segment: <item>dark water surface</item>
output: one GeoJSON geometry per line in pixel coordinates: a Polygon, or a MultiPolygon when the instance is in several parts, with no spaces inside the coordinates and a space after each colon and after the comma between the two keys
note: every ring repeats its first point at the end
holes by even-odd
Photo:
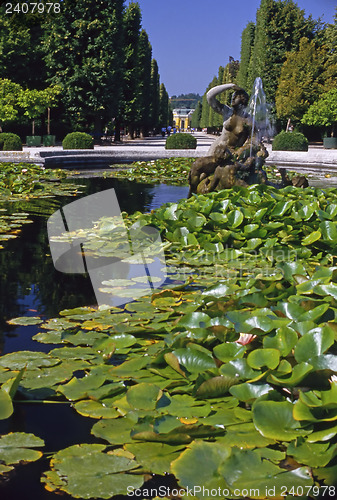
{"type": "MultiPolygon", "coordinates": [[[[24,204],[10,204],[5,207],[12,212],[33,211],[31,218],[33,223],[24,225],[19,237],[4,243],[4,249],[0,251],[0,355],[21,350],[49,351],[53,346],[32,341],[32,337],[40,331],[38,326],[17,327],[6,324],[9,319],[19,316],[40,316],[44,319],[57,316],[60,310],[85,305],[95,305],[96,301],[89,276],[64,274],[55,270],[50,254],[46,223],[49,216],[57,209],[77,199],[71,196],[24,204]]],[[[16,405],[15,411],[11,418],[0,422],[0,434],[11,432],[31,432],[45,440],[44,453],[51,453],[74,444],[84,442],[97,442],[96,438],[90,436],[93,419],[82,417],[67,404],[58,404],[48,405],[27,403],[16,405]]],[[[179,186],[138,184],[114,179],[93,178],[89,179],[77,179],[73,181],[84,186],[81,196],[89,195],[107,189],[115,188],[121,211],[131,213],[136,211],[147,212],[158,207],[167,202],[174,202],[187,196],[188,188],[179,186]]],[[[49,468],[49,457],[44,457],[37,462],[17,467],[5,480],[0,479],[0,500],[47,500],[73,498],[67,495],[59,495],[46,491],[39,481],[42,473],[49,468]]]]}

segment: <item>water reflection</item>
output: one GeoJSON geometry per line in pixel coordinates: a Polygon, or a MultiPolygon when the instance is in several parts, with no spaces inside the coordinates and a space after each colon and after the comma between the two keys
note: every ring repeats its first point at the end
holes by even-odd
{"type": "MultiPolygon", "coordinates": [[[[38,343],[30,339],[40,330],[37,326],[19,327],[7,325],[7,320],[19,316],[40,316],[44,319],[57,316],[60,310],[79,306],[96,304],[96,300],[89,276],[80,274],[72,275],[56,271],[51,258],[46,228],[47,217],[59,207],[71,202],[74,198],[64,197],[58,200],[53,199],[30,203],[11,204],[8,209],[14,212],[25,210],[29,212],[31,207],[34,214],[32,218],[34,222],[23,226],[21,233],[17,239],[10,240],[0,252],[0,352],[5,353],[26,350],[50,351],[50,346],[38,343]]],[[[168,202],[173,202],[187,196],[187,187],[176,186],[139,184],[113,179],[93,178],[89,179],[77,179],[73,182],[84,186],[81,197],[111,188],[115,188],[121,210],[130,213],[137,211],[146,212],[168,202]]]]}

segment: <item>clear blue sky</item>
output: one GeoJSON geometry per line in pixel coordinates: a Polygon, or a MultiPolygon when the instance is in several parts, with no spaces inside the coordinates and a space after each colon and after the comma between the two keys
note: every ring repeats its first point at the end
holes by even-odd
{"type": "MultiPolygon", "coordinates": [[[[218,0],[138,0],[142,13],[142,25],[148,34],[152,46],[153,56],[158,62],[160,77],[170,95],[193,92],[203,94],[208,84],[217,73],[220,65],[224,66],[229,62],[229,56],[240,59],[241,34],[248,22],[256,20],[256,12],[260,4],[260,0],[238,0],[234,1],[218,0]]],[[[332,23],[336,5],[336,0],[297,0],[297,5],[304,10],[307,18],[311,13],[314,19],[321,17],[324,22],[332,23]]]]}

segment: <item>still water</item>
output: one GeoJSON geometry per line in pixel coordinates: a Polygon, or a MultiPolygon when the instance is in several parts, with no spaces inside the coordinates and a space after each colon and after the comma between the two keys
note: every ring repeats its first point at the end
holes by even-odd
{"type": "MultiPolygon", "coordinates": [[[[16,327],[7,324],[7,320],[19,316],[40,316],[44,319],[57,316],[60,310],[85,305],[95,305],[96,301],[89,277],[82,275],[63,274],[55,270],[50,254],[46,225],[48,217],[60,207],[72,202],[74,198],[61,197],[57,200],[53,199],[21,205],[12,204],[6,207],[10,212],[33,211],[31,218],[33,223],[24,225],[18,238],[9,241],[4,244],[5,248],[0,251],[0,355],[21,350],[49,351],[53,346],[36,342],[31,338],[40,331],[38,326],[16,327]]],[[[73,410],[69,404],[53,404],[52,412],[49,404],[18,404],[11,418],[0,422],[0,434],[6,434],[10,432],[31,432],[45,440],[44,452],[48,454],[71,445],[82,442],[85,436],[86,443],[97,442],[96,438],[90,436],[90,430],[93,424],[93,419],[82,417],[73,410]]],[[[187,196],[188,188],[179,186],[139,184],[113,179],[93,178],[89,179],[76,179],[75,183],[83,185],[81,196],[86,196],[114,187],[121,211],[132,213],[136,211],[147,212],[158,207],[167,202],[174,202],[187,196]]],[[[7,480],[0,481],[0,500],[48,500],[73,498],[67,495],[60,496],[45,490],[40,481],[41,474],[49,468],[49,456],[45,457],[34,463],[16,467],[7,480]]]]}
{"type": "MultiPolygon", "coordinates": [[[[52,209],[50,213],[44,214],[48,211],[44,199],[41,209],[44,213],[39,215],[35,213],[31,216],[33,223],[24,225],[18,238],[9,241],[0,253],[0,349],[2,354],[23,350],[28,350],[50,351],[50,346],[32,341],[31,337],[38,332],[38,326],[17,327],[8,325],[5,321],[18,316],[40,316],[44,319],[57,316],[59,311],[63,309],[86,305],[96,305],[96,300],[89,276],[65,274],[55,270],[50,254],[46,224],[47,219],[58,207],[74,201],[73,197],[69,198],[63,197],[56,202],[52,200],[52,209]]],[[[176,201],[187,196],[188,188],[180,186],[173,186],[162,184],[153,185],[133,183],[112,179],[93,178],[89,179],[75,179],[78,184],[85,185],[80,196],[85,196],[108,189],[114,188],[117,196],[121,211],[132,213],[136,211],[147,212],[158,207],[167,202],[176,201]]],[[[14,203],[10,208],[14,211],[18,210],[14,203]]],[[[29,211],[28,203],[24,210],[29,211]]],[[[38,212],[39,205],[33,211],[38,212]]]]}

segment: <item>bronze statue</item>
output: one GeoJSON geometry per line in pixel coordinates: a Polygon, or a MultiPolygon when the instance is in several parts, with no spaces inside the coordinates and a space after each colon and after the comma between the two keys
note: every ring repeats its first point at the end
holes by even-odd
{"type": "Polygon", "coordinates": [[[215,190],[231,188],[236,185],[246,186],[257,183],[263,183],[280,187],[293,184],[284,171],[282,174],[282,185],[276,185],[268,181],[266,173],[262,168],[265,160],[268,156],[268,152],[262,143],[252,132],[252,117],[247,113],[246,109],[249,101],[249,97],[245,90],[234,84],[228,83],[211,88],[207,94],[207,100],[212,109],[223,116],[223,128],[221,134],[212,144],[205,157],[199,158],[194,162],[190,170],[188,179],[190,187],[188,198],[194,193],[207,193],[215,190]],[[234,90],[231,102],[231,107],[219,102],[215,97],[219,94],[230,89],[234,90]]]}

